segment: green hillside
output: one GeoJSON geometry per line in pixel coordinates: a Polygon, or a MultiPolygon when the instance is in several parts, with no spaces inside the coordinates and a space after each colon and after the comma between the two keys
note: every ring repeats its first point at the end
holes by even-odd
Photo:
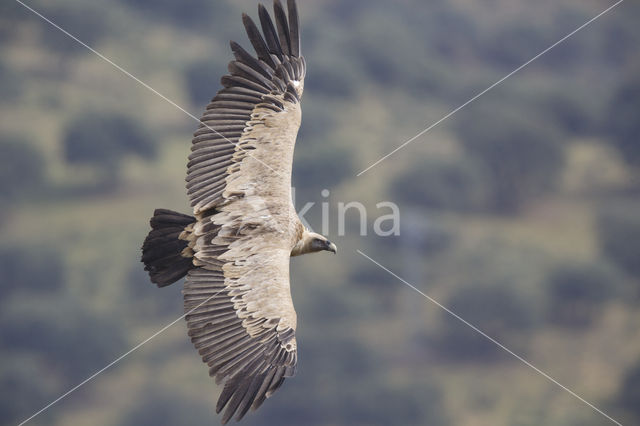
{"type": "MultiPolygon", "coordinates": [[[[302,50],[308,65],[303,104],[303,122],[296,147],[293,180],[297,208],[314,202],[305,217],[316,230],[323,227],[323,202],[328,206],[328,237],[338,245],[338,254],[306,256],[291,261],[293,299],[298,313],[299,372],[256,412],[243,419],[245,425],[464,425],[477,426],[615,424],[434,304],[436,300],[622,424],[640,424],[640,56],[639,4],[627,0],[373,168],[357,176],[370,165],[613,4],[599,1],[538,1],[298,0],[303,31],[302,50]],[[374,222],[389,211],[375,205],[384,201],[396,203],[400,211],[400,236],[376,236],[374,222]],[[355,208],[341,217],[340,202],[366,205],[365,236],[355,208]],[[358,249],[433,299],[427,299],[363,256],[358,249]]],[[[189,212],[183,178],[191,137],[203,108],[215,92],[232,56],[227,43],[231,38],[248,47],[239,16],[244,11],[257,16],[255,0],[115,1],[35,0],[24,2],[186,111],[182,111],[13,0],[0,5],[0,352],[0,424],[17,424],[182,315],[180,283],[160,290],[151,284],[138,258],[154,207],[189,212]]],[[[32,420],[29,424],[154,425],[218,425],[215,404],[219,390],[187,338],[185,322],[181,320],[32,420]]]]}

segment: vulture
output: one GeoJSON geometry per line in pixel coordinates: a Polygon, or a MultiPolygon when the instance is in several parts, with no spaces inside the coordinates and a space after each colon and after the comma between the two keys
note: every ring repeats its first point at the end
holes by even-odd
{"type": "Polygon", "coordinates": [[[292,202],[291,177],[294,147],[301,120],[301,97],[303,92],[306,64],[300,50],[299,18],[295,0],[288,0],[286,11],[279,0],[274,0],[273,20],[264,5],[259,6],[259,27],[244,13],[242,19],[255,56],[233,41],[229,44],[235,58],[228,65],[229,74],[221,78],[222,87],[208,105],[194,134],[187,166],[186,187],[193,213],[189,215],[158,208],[150,221],[151,229],[142,246],[142,259],[151,281],[159,287],[167,286],[186,276],[183,287],[184,308],[189,337],[217,383],[224,385],[215,408],[224,424],[233,417],[238,421],[251,409],[255,410],[282,385],[284,379],[295,375],[297,362],[296,317],[290,291],[289,267],[290,257],[324,250],[336,253],[336,246],[325,237],[306,228],[298,217],[292,202]]]}

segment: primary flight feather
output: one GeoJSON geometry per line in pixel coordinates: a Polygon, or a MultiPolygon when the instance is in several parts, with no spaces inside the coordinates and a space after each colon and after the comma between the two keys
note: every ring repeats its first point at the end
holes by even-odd
{"type": "Polygon", "coordinates": [[[297,361],[296,316],[290,293],[289,274],[289,257],[324,250],[336,253],[336,246],[324,237],[305,228],[294,209],[291,194],[291,175],[294,146],[301,119],[300,101],[303,91],[306,65],[300,51],[299,19],[295,0],[288,0],[286,12],[279,0],[274,0],[274,20],[263,6],[259,6],[260,29],[249,16],[243,15],[242,20],[256,55],[252,55],[234,41],[230,46],[236,60],[229,62],[229,74],[221,78],[223,87],[208,105],[193,139],[186,180],[193,216],[162,209],[156,210],[150,222],[152,229],[144,241],[142,260],[153,282],[160,287],[169,285],[185,276],[184,306],[190,339],[209,368],[209,374],[224,386],[216,407],[218,413],[224,409],[223,424],[233,417],[240,420],[249,409],[256,409],[281,386],[285,378],[295,375],[297,361]]]}

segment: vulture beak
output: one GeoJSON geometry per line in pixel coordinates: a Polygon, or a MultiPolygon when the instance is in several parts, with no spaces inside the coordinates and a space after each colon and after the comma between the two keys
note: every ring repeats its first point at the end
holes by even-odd
{"type": "Polygon", "coordinates": [[[335,254],[337,253],[337,246],[329,241],[327,241],[327,246],[326,250],[331,252],[335,254]]]}

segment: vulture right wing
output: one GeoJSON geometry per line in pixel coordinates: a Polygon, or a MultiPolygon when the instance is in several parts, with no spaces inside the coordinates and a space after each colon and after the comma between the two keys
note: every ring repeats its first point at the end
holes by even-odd
{"type": "Polygon", "coordinates": [[[295,313],[289,290],[289,252],[285,250],[267,250],[263,247],[258,247],[242,262],[228,262],[220,269],[207,269],[208,265],[189,271],[184,289],[184,304],[189,334],[194,345],[209,368],[209,375],[216,377],[216,382],[225,384],[216,406],[216,413],[226,409],[222,419],[223,425],[234,415],[239,421],[250,408],[257,409],[283,382],[285,378],[296,374],[297,350],[295,336],[295,313]]]}

